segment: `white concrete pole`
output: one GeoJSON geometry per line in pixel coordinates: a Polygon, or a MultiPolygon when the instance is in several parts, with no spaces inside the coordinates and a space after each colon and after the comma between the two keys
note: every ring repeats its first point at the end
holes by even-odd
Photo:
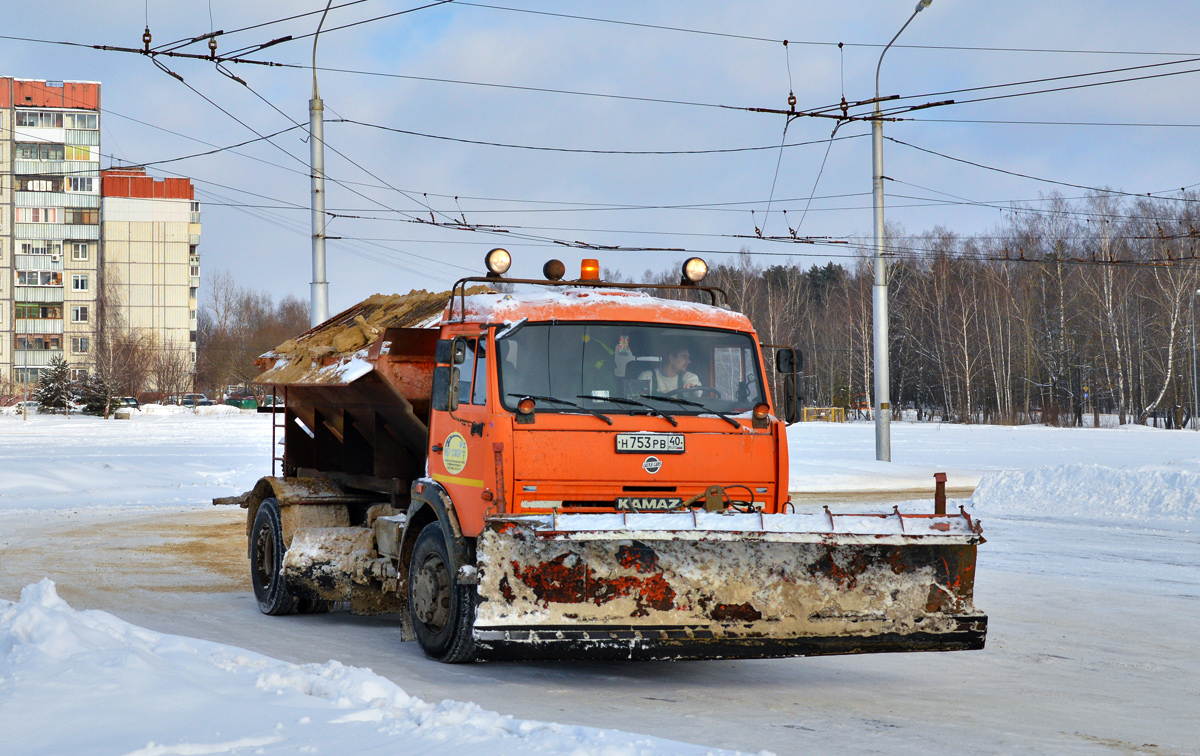
{"type": "Polygon", "coordinates": [[[310,285],[310,325],[315,326],[329,319],[328,302],[328,284],[326,274],[326,234],[324,156],[323,123],[323,103],[319,94],[316,71],[316,49],[320,31],[333,0],[329,0],[314,37],[312,59],[313,87],[310,102],[310,120],[309,135],[310,141],[312,260],[312,281],[310,285]]]}
{"type": "Polygon", "coordinates": [[[877,66],[874,111],[872,128],[874,243],[875,251],[873,297],[873,350],[875,381],[874,412],[876,451],[876,460],[891,462],[890,423],[890,385],[887,269],[885,256],[885,228],[883,180],[883,139],[881,113],[879,99],[879,77],[883,56],[918,13],[931,4],[933,0],[920,0],[909,18],[881,53],[877,66]]]}
{"type": "Polygon", "coordinates": [[[310,141],[312,256],[312,272],[310,312],[310,325],[315,326],[328,319],[328,285],[326,273],[325,197],[323,127],[323,104],[316,91],[314,77],[314,96],[310,101],[310,141]]]}

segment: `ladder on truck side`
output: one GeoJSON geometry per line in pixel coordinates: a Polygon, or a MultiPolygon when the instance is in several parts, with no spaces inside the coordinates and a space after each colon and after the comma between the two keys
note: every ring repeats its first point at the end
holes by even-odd
{"type": "Polygon", "coordinates": [[[281,405],[278,385],[272,388],[272,404],[269,410],[272,416],[272,431],[271,452],[272,456],[271,475],[276,476],[276,462],[280,463],[278,476],[284,476],[286,469],[286,442],[280,449],[281,441],[285,439],[286,429],[287,386],[283,386],[282,403],[281,405]]]}

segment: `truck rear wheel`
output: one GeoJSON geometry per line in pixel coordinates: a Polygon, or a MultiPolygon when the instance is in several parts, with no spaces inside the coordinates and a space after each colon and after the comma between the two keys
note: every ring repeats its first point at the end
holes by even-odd
{"type": "Polygon", "coordinates": [[[419,644],[426,655],[435,660],[447,663],[458,663],[472,661],[474,657],[474,640],[473,636],[474,604],[473,586],[459,586],[455,580],[453,563],[449,555],[441,525],[435,521],[425,526],[418,535],[410,561],[408,580],[408,595],[409,613],[419,644]]]}
{"type": "Polygon", "coordinates": [[[286,549],[283,541],[280,508],[276,499],[268,498],[262,501],[256,514],[251,534],[251,575],[253,587],[260,611],[268,615],[284,615],[293,613],[297,609],[298,601],[288,589],[282,573],[283,560],[286,549]]]}

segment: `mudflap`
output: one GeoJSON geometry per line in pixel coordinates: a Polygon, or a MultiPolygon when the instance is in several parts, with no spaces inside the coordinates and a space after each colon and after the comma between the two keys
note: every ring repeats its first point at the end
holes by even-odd
{"type": "Polygon", "coordinates": [[[972,605],[976,546],[983,541],[979,524],[966,515],[821,515],[774,515],[713,513],[507,517],[490,520],[476,543],[480,576],[474,632],[479,656],[490,659],[549,659],[572,658],[647,659],[747,658],[910,651],[970,650],[984,647],[987,618],[972,605]]]}

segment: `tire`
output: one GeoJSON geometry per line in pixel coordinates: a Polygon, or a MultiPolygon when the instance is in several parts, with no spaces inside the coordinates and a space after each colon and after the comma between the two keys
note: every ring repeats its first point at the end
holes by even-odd
{"type": "Polygon", "coordinates": [[[262,501],[256,514],[251,534],[251,578],[257,602],[261,612],[274,616],[292,614],[298,607],[299,601],[288,589],[282,573],[283,560],[285,551],[282,532],[280,508],[275,498],[267,498],[262,501]]]}
{"type": "Polygon", "coordinates": [[[303,598],[298,598],[297,612],[301,614],[318,614],[329,613],[332,607],[330,601],[321,599],[303,598]]]}
{"type": "Polygon", "coordinates": [[[407,585],[409,614],[419,645],[429,658],[446,663],[460,663],[473,661],[475,654],[473,632],[474,610],[474,586],[458,586],[454,576],[455,568],[450,558],[440,523],[435,521],[425,526],[417,537],[410,560],[407,585]]]}

